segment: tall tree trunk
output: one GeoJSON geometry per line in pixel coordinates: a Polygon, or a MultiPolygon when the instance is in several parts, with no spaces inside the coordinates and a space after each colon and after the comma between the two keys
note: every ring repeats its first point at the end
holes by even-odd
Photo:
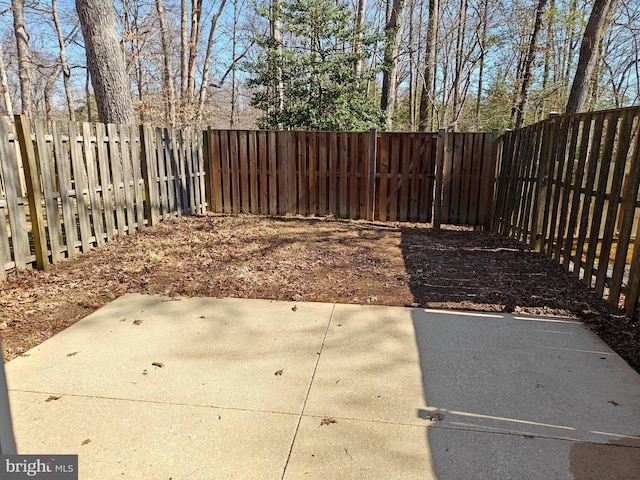
{"type": "Polygon", "coordinates": [[[186,99],[187,107],[187,114],[186,118],[189,124],[194,120],[194,115],[198,112],[194,112],[195,78],[195,74],[197,50],[200,34],[200,19],[202,11],[202,0],[193,0],[192,5],[191,30],[189,44],[188,64],[187,95],[186,99]]]}
{"type": "Polygon", "coordinates": [[[429,15],[427,24],[426,39],[425,68],[424,73],[424,77],[420,101],[419,114],[419,131],[426,131],[428,125],[430,114],[429,106],[433,112],[434,96],[434,92],[433,88],[435,75],[436,53],[436,42],[439,20],[439,0],[429,0],[429,15]]]}
{"type": "MultiPolygon", "coordinates": [[[[540,104],[540,112],[544,117],[545,111],[545,99],[547,95],[546,90],[549,85],[549,80],[551,69],[552,52],[555,51],[553,38],[555,9],[555,0],[550,0],[549,9],[549,16],[546,37],[546,44],[544,50],[544,65],[542,81],[542,85],[543,97],[540,104]]],[[[537,111],[536,116],[537,118],[537,111]]]]}
{"type": "Polygon", "coordinates": [[[614,10],[618,0],[595,0],[592,11],[585,29],[579,55],[578,65],[574,77],[566,108],[566,113],[577,113],[583,110],[587,98],[589,85],[597,60],[597,51],[600,40],[603,34],[604,27],[608,12],[614,10]]]}
{"type": "Polygon", "coordinates": [[[524,123],[524,119],[527,103],[527,99],[532,79],[532,73],[541,30],[543,21],[544,13],[546,9],[547,0],[539,0],[536,11],[536,15],[532,34],[526,61],[524,65],[524,69],[521,88],[518,100],[514,107],[516,111],[516,117],[515,128],[521,128],[524,123]]]}
{"type": "Polygon", "coordinates": [[[30,115],[32,110],[31,73],[31,63],[30,52],[28,44],[29,40],[24,21],[24,0],[12,0],[13,15],[14,23],[14,30],[16,41],[18,60],[18,72],[20,85],[21,99],[21,108],[23,114],[30,115]]]}
{"type": "MultiPolygon", "coordinates": [[[[362,37],[364,30],[364,26],[366,11],[366,4],[367,0],[358,0],[357,10],[356,25],[358,33],[358,42],[354,43],[353,49],[354,53],[359,52],[361,45],[360,41],[362,37]]],[[[364,71],[365,60],[362,58],[357,61],[355,68],[358,80],[361,77],[364,71]]]]}
{"type": "MultiPolygon", "coordinates": [[[[226,0],[222,0],[217,11],[215,13],[212,18],[203,67],[202,81],[198,98],[198,105],[196,118],[198,123],[202,121],[205,101],[207,96],[210,80],[210,68],[215,35],[217,28],[217,22],[226,4],[226,0]]],[[[235,40],[237,21],[234,14],[234,43],[235,40]]],[[[234,13],[237,9],[237,0],[234,3],[234,13]]],[[[235,62],[235,52],[232,56],[232,62],[235,62]]]]}
{"type": "Polygon", "coordinates": [[[391,131],[393,123],[393,116],[397,91],[398,57],[400,40],[402,32],[402,20],[404,15],[405,5],[405,0],[393,0],[385,30],[385,38],[386,42],[383,61],[383,80],[380,105],[381,109],[387,113],[387,129],[391,131]]]}
{"type": "Polygon", "coordinates": [[[166,121],[170,124],[173,129],[176,125],[175,94],[175,87],[172,73],[171,62],[171,56],[169,50],[168,31],[163,0],[156,0],[156,7],[160,24],[160,29],[161,43],[163,55],[163,87],[165,102],[165,115],[166,121]]]}
{"type": "MultiPolygon", "coordinates": [[[[189,0],[181,0],[181,9],[180,24],[181,34],[180,57],[180,78],[181,82],[180,86],[181,98],[181,105],[187,95],[188,81],[188,66],[189,44],[188,14],[189,8],[189,0]]],[[[181,116],[184,114],[181,110],[181,116]]]]}
{"type": "Polygon", "coordinates": [[[480,36],[480,43],[479,41],[480,52],[478,82],[477,94],[475,110],[475,130],[478,131],[480,122],[480,112],[483,89],[483,81],[486,53],[487,33],[488,11],[488,0],[484,0],[481,21],[482,27],[482,32],[480,36]]]}
{"type": "Polygon", "coordinates": [[[408,42],[409,58],[409,91],[408,114],[408,125],[409,131],[415,131],[415,107],[414,109],[415,101],[415,69],[414,40],[414,14],[415,0],[410,0],[409,11],[409,38],[408,42]]]}
{"type": "Polygon", "coordinates": [[[108,0],[76,0],[76,7],[79,17],[84,37],[88,69],[91,75],[91,80],[97,104],[99,120],[104,123],[117,123],[124,124],[133,123],[135,119],[132,106],[131,90],[117,33],[113,3],[108,0]]]}
{"type": "Polygon", "coordinates": [[[0,46],[0,87],[2,90],[2,94],[4,102],[6,115],[13,117],[13,107],[9,89],[4,60],[4,53],[1,43],[0,46]]]}
{"type": "Polygon", "coordinates": [[[464,65],[465,34],[467,25],[468,0],[460,0],[458,31],[456,38],[455,65],[453,88],[452,118],[450,127],[454,132],[457,128],[457,123],[463,102],[462,101],[460,92],[462,77],[462,72],[464,65]]]}
{"type": "Polygon", "coordinates": [[[233,63],[232,70],[231,91],[230,108],[230,129],[233,129],[235,125],[236,105],[237,91],[235,62],[237,46],[237,40],[238,12],[238,0],[233,0],[233,19],[232,42],[232,59],[233,63]]]}
{"type": "MultiPolygon", "coordinates": [[[[271,34],[277,45],[278,50],[277,61],[275,66],[276,84],[274,95],[276,101],[275,104],[276,114],[280,114],[283,110],[284,106],[284,91],[282,77],[282,69],[280,64],[282,56],[282,43],[281,24],[280,17],[282,9],[282,4],[281,0],[271,0],[271,34]]],[[[279,123],[278,128],[283,128],[279,123]]]]}
{"type": "Polygon", "coordinates": [[[51,0],[52,11],[52,15],[57,35],[60,52],[59,57],[62,70],[65,93],[66,94],[69,117],[70,121],[75,121],[75,104],[70,82],[71,71],[68,62],[67,62],[65,42],[59,20],[57,8],[57,0],[51,0]]]}

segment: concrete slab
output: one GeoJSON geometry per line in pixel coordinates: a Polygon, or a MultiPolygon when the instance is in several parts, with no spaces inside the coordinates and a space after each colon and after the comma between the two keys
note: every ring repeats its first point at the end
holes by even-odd
{"type": "Polygon", "coordinates": [[[106,306],[9,364],[7,370],[11,372],[9,383],[10,389],[178,403],[289,413],[300,413],[333,305],[316,303],[298,304],[283,302],[193,298],[178,301],[140,295],[126,295],[106,306]]]}
{"type": "Polygon", "coordinates": [[[158,478],[156,468],[177,478],[478,478],[591,478],[579,468],[594,469],[592,457],[616,458],[612,471],[623,464],[632,479],[640,462],[640,376],[583,325],[571,320],[385,307],[197,298],[178,301],[128,294],[6,365],[19,451],[23,453],[77,453],[87,473],[80,478],[158,478]],[[61,398],[47,402],[50,394],[61,398]]]}
{"type": "Polygon", "coordinates": [[[356,420],[338,419],[335,423],[323,424],[322,418],[305,416],[302,420],[284,478],[291,479],[311,478],[316,479],[405,479],[428,480],[436,478],[433,467],[426,426],[403,425],[356,420]]]}
{"type": "Polygon", "coordinates": [[[185,405],[62,395],[58,400],[46,402],[48,395],[40,393],[12,392],[11,399],[19,453],[78,454],[80,479],[109,479],[124,478],[147,479],[203,479],[256,478],[275,479],[281,478],[298,419],[295,415],[222,409],[185,405]]]}
{"type": "Polygon", "coordinates": [[[454,312],[440,313],[414,309],[413,316],[426,400],[430,406],[419,416],[441,413],[444,417],[437,425],[464,429],[471,428],[480,430],[596,442],[606,442],[630,437],[632,443],[640,438],[640,376],[594,334],[586,329],[581,323],[566,319],[540,318],[498,314],[494,315],[454,312]]]}
{"type": "Polygon", "coordinates": [[[418,416],[419,411],[427,406],[424,397],[419,351],[414,329],[411,309],[374,306],[336,305],[305,411],[309,415],[332,415],[337,417],[425,426],[425,419],[418,416]]]}

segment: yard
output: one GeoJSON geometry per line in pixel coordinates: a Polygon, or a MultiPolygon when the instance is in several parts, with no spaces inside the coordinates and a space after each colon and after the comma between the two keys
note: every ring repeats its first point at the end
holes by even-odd
{"type": "Polygon", "coordinates": [[[452,227],[436,230],[420,224],[367,222],[329,218],[275,217],[243,215],[185,216],[167,221],[56,264],[47,271],[27,270],[10,273],[6,282],[0,283],[0,324],[5,360],[16,357],[126,292],[181,296],[233,297],[305,301],[390,305],[570,316],[582,320],[633,367],[640,372],[640,328],[568,275],[561,267],[516,241],[495,233],[452,227]]]}

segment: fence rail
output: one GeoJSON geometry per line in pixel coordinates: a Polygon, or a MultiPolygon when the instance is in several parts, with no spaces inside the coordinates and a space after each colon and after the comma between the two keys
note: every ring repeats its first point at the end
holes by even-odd
{"type": "Polygon", "coordinates": [[[0,119],[0,280],[6,275],[5,271],[12,268],[22,269],[34,264],[41,268],[111,240],[116,236],[132,234],[144,226],[184,213],[203,213],[206,207],[201,132],[192,130],[176,131],[122,125],[54,122],[48,126],[42,119],[34,119],[33,126],[25,116],[15,116],[15,124],[9,119],[0,119]]]}
{"type": "Polygon", "coordinates": [[[536,250],[552,258],[614,305],[622,304],[630,317],[637,313],[640,290],[640,247],[637,240],[640,236],[640,106],[585,114],[553,116],[546,120],[519,130],[505,133],[498,141],[499,161],[494,228],[502,233],[532,244],[536,250]]]}

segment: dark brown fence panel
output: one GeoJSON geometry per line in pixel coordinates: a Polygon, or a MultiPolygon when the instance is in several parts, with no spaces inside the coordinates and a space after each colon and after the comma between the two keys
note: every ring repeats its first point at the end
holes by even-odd
{"type": "MultiPolygon", "coordinates": [[[[227,131],[209,129],[206,133],[208,172],[212,212],[255,212],[275,214],[323,215],[331,214],[344,218],[364,218],[394,221],[431,222],[433,217],[438,135],[431,133],[368,132],[364,133],[287,131],[283,132],[227,131]]],[[[444,210],[453,209],[443,217],[445,222],[478,225],[485,225],[491,217],[495,176],[495,154],[492,134],[456,134],[443,134],[443,139],[451,145],[444,149],[445,188],[444,210]],[[454,149],[454,140],[460,144],[454,149]]]]}
{"type": "Polygon", "coordinates": [[[500,159],[494,228],[530,243],[539,251],[549,256],[613,304],[623,306],[630,316],[637,314],[640,291],[640,247],[636,248],[640,227],[640,198],[638,194],[640,179],[640,107],[572,115],[553,116],[542,122],[504,135],[499,139],[500,159]]]}
{"type": "Polygon", "coordinates": [[[494,135],[490,133],[457,133],[445,133],[444,140],[442,186],[442,223],[447,223],[467,225],[485,225],[489,222],[493,197],[493,186],[495,179],[495,157],[493,153],[493,143],[494,135]]]}

